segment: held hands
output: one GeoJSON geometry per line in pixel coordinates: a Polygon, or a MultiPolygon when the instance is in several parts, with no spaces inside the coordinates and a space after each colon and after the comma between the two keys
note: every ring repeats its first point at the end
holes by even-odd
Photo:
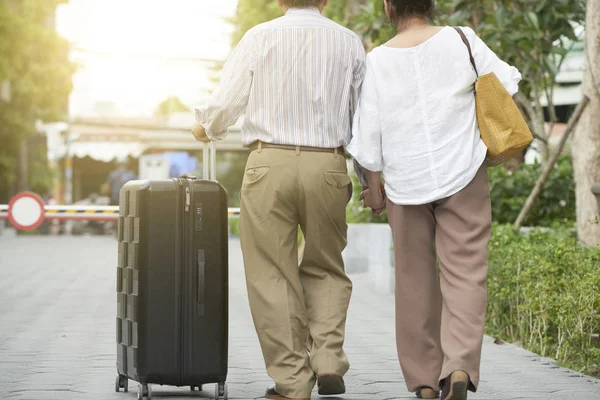
{"type": "Polygon", "coordinates": [[[192,133],[196,140],[206,143],[210,142],[210,138],[206,135],[206,132],[203,126],[199,124],[195,124],[192,129],[192,133]]]}
{"type": "Polygon", "coordinates": [[[364,206],[366,208],[371,208],[373,216],[378,216],[382,213],[386,206],[386,196],[383,182],[380,181],[372,186],[361,191],[359,198],[359,200],[363,200],[364,206]]]}

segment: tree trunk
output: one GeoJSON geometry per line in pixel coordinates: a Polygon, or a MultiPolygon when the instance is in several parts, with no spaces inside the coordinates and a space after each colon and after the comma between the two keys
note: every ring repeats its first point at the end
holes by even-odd
{"type": "Polygon", "coordinates": [[[28,145],[28,139],[25,137],[20,140],[18,159],[18,171],[16,187],[19,192],[29,190],[28,178],[29,176],[29,168],[28,145]]]}
{"type": "Polygon", "coordinates": [[[583,84],[583,94],[589,97],[590,102],[582,117],[575,133],[572,149],[576,187],[577,229],[579,239],[583,244],[594,246],[600,244],[600,224],[598,220],[599,215],[598,204],[590,189],[594,182],[600,182],[600,0],[588,0],[587,5],[586,37],[585,50],[585,72],[583,84]]]}
{"type": "Polygon", "coordinates": [[[550,144],[549,146],[550,136],[547,137],[548,143],[549,144],[547,144],[542,141],[538,141],[538,143],[536,143],[537,150],[539,154],[540,160],[540,164],[545,165],[549,158],[551,153],[550,144]]]}
{"type": "Polygon", "coordinates": [[[518,170],[521,169],[521,168],[525,161],[525,152],[522,152],[520,155],[508,160],[504,162],[504,170],[509,171],[513,172],[518,170]]]}

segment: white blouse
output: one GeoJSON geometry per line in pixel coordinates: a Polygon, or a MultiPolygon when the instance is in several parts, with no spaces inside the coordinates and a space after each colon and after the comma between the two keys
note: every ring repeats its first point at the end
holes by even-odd
{"type": "MultiPolygon", "coordinates": [[[[367,57],[367,69],[353,126],[353,137],[346,150],[365,168],[372,171],[383,171],[387,196],[394,204],[405,205],[426,204],[456,194],[470,183],[485,160],[487,149],[481,138],[477,124],[473,91],[476,75],[471,65],[467,48],[453,27],[446,27],[432,37],[416,47],[406,48],[376,47],[367,57]]],[[[463,31],[469,40],[480,76],[493,71],[511,95],[517,93],[521,75],[517,69],[504,62],[469,28],[463,27],[463,31]]]]}

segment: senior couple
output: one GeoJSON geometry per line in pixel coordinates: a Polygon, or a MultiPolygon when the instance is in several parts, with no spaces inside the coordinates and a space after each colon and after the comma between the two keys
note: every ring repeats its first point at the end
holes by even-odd
{"type": "Polygon", "coordinates": [[[248,30],[224,67],[220,83],[205,107],[196,110],[197,125],[192,129],[195,138],[204,142],[222,139],[241,114],[246,113],[241,138],[250,151],[241,192],[240,233],[250,307],[268,373],[276,384],[264,394],[268,399],[309,399],[316,382],[319,395],[336,395],[345,393],[344,377],[350,363],[343,349],[347,311],[353,284],[345,273],[342,254],[347,238],[345,210],[352,184],[346,168],[346,151],[353,156],[363,188],[360,199],[377,214],[386,209],[394,240],[396,277],[396,324],[398,356],[408,390],[424,399],[462,400],[478,387],[486,304],[487,250],[491,227],[491,208],[485,161],[487,150],[479,135],[473,91],[476,78],[462,34],[471,48],[475,63],[481,75],[494,71],[511,95],[516,94],[521,76],[517,70],[499,59],[471,29],[435,26],[429,23],[435,0],[385,0],[385,14],[398,27],[398,35],[366,55],[359,36],[321,15],[328,0],[278,0],[286,15],[248,30]],[[297,238],[299,225],[306,240],[303,259],[298,265],[297,238]]]}

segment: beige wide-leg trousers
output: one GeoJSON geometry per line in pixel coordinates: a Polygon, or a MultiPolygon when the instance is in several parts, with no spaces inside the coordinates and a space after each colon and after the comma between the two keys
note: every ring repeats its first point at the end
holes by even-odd
{"type": "Polygon", "coordinates": [[[240,232],[250,306],[268,373],[275,382],[277,392],[290,398],[309,398],[315,383],[316,374],[330,373],[343,376],[350,366],[343,348],[346,316],[353,285],[345,272],[341,253],[347,242],[346,210],[348,187],[351,182],[347,172],[345,157],[341,154],[267,148],[261,148],[250,153],[242,186],[241,199],[240,232]],[[297,236],[299,224],[306,240],[303,258],[299,267],[297,236]]]}
{"type": "Polygon", "coordinates": [[[457,194],[430,204],[412,206],[396,205],[389,201],[387,206],[388,218],[392,229],[395,250],[396,286],[396,327],[398,355],[408,389],[413,392],[424,386],[439,390],[441,381],[457,370],[468,372],[472,384],[470,388],[474,392],[479,384],[481,351],[484,332],[487,290],[488,254],[487,248],[491,232],[491,212],[490,195],[486,168],[482,167],[470,184],[457,194]]]}

